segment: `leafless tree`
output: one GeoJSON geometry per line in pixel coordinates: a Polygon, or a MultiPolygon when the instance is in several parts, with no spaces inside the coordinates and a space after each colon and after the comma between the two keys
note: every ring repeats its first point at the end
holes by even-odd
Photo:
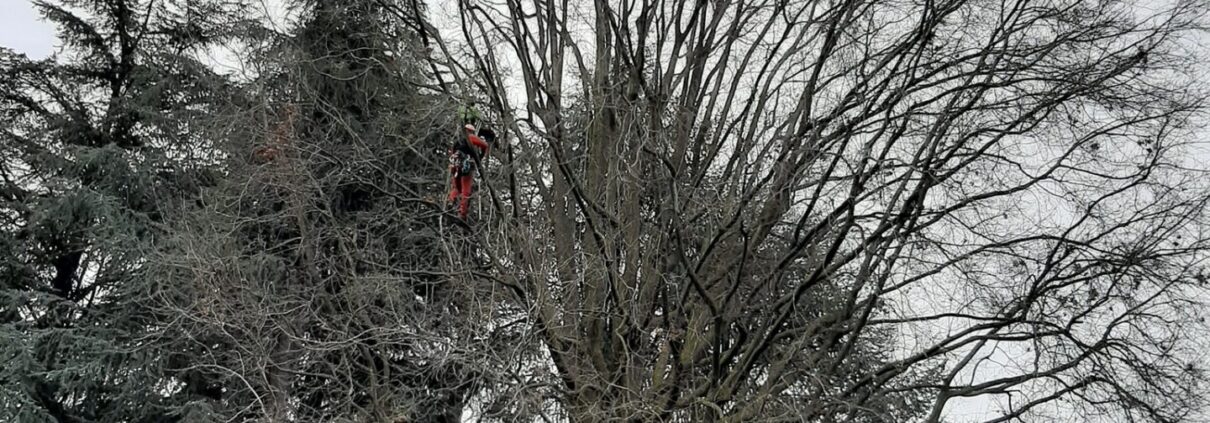
{"type": "Polygon", "coordinates": [[[446,54],[468,56],[453,72],[491,98],[510,134],[483,198],[494,217],[485,221],[480,236],[492,260],[491,278],[513,292],[542,343],[549,364],[531,367],[527,403],[570,421],[939,421],[959,401],[975,398],[1001,407],[982,419],[1006,422],[1074,412],[1090,420],[1179,421],[1202,405],[1200,364],[1193,359],[1198,300],[1204,291],[1208,242],[1206,152],[1193,142],[1207,91],[1195,76],[1201,52],[1193,48],[1208,6],[1202,1],[1051,0],[609,1],[461,1],[459,39],[440,46],[446,54]]]}

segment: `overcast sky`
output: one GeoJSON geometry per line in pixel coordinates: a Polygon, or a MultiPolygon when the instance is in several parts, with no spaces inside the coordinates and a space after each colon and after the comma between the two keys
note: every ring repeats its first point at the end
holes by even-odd
{"type": "Polygon", "coordinates": [[[0,0],[0,46],[8,47],[34,58],[43,58],[50,54],[55,46],[55,41],[53,28],[42,20],[34,9],[30,0],[0,0]]]}
{"type": "MultiPolygon", "coordinates": [[[[42,20],[32,6],[31,0],[0,0],[0,46],[7,47],[26,54],[32,58],[42,58],[52,53],[57,46],[53,27],[42,20]]],[[[956,401],[947,408],[947,416],[955,421],[961,422],[976,418],[989,418],[988,412],[994,410],[994,406],[985,398],[980,398],[973,401],[956,401]]],[[[445,4],[438,2],[437,9],[432,11],[436,15],[448,15],[456,12],[445,4]]],[[[280,8],[279,2],[269,1],[264,4],[274,4],[273,11],[269,12],[270,16],[283,16],[285,11],[280,8]]],[[[223,57],[211,57],[218,63],[226,62],[223,57]]],[[[225,56],[231,52],[218,52],[217,56],[225,56]]]]}
{"type": "MultiPolygon", "coordinates": [[[[43,58],[53,53],[56,47],[56,41],[53,27],[42,20],[34,8],[31,0],[0,0],[0,47],[10,48],[35,59],[43,58]]],[[[990,417],[986,414],[995,409],[995,405],[986,398],[978,398],[969,400],[952,402],[947,408],[947,416],[954,421],[965,421],[969,419],[990,417]]],[[[437,0],[429,2],[436,8],[430,11],[434,16],[436,23],[439,27],[443,26],[441,16],[452,16],[456,13],[451,3],[437,0]]],[[[287,15],[280,1],[268,0],[261,3],[266,9],[266,15],[280,17],[287,15]]],[[[226,62],[220,57],[214,58],[216,63],[226,62]]],[[[1073,421],[1078,420],[1079,416],[1073,416],[1073,421]]],[[[273,22],[279,26],[285,23],[273,22]]],[[[520,89],[519,85],[511,88],[520,89]]],[[[447,23],[456,22],[451,19],[447,23]]]]}

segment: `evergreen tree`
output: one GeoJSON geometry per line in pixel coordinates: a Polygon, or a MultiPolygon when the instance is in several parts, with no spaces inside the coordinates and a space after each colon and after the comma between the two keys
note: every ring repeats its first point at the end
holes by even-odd
{"type": "Polygon", "coordinates": [[[216,393],[203,403],[219,420],[389,421],[456,422],[479,382],[500,366],[509,328],[493,329],[498,302],[490,283],[479,283],[476,249],[467,228],[448,219],[440,204],[446,177],[444,149],[455,124],[454,104],[443,97],[417,89],[431,76],[418,72],[417,37],[404,17],[415,16],[415,6],[364,0],[345,2],[307,2],[293,5],[301,12],[299,26],[250,61],[264,72],[242,88],[259,103],[234,105],[218,115],[204,131],[223,143],[227,178],[174,218],[177,235],[163,246],[153,297],[170,326],[164,350],[183,352],[178,368],[216,393]]]}
{"type": "Polygon", "coordinates": [[[44,18],[56,25],[63,50],[46,60],[33,60],[5,48],[0,54],[0,142],[0,339],[0,421],[162,421],[175,415],[165,394],[168,382],[156,376],[161,360],[141,349],[141,338],[149,326],[143,309],[131,299],[147,261],[145,253],[161,231],[156,227],[164,219],[164,204],[193,194],[208,181],[209,146],[189,133],[188,125],[226,93],[224,80],[192,57],[203,47],[232,33],[229,19],[239,6],[233,3],[169,2],[114,0],[101,2],[91,1],[34,2],[44,18]]]}

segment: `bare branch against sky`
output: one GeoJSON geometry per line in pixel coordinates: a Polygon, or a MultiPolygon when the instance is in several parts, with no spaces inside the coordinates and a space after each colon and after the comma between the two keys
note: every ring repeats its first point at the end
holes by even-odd
{"type": "Polygon", "coordinates": [[[133,0],[37,2],[53,27],[25,0],[0,3],[0,234],[0,360],[0,421],[387,421],[734,422],[1195,421],[1207,404],[1205,300],[1210,283],[1210,176],[1205,136],[1210,93],[1204,37],[1210,6],[1206,0],[531,0],[133,0]],[[456,153],[467,123],[496,129],[501,137],[478,162],[474,214],[458,217],[442,200],[473,161],[456,153]]]}

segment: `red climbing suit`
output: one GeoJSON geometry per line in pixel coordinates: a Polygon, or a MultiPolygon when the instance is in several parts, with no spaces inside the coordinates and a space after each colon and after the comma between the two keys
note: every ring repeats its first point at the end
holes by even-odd
{"type": "MultiPolygon", "coordinates": [[[[476,135],[474,126],[469,124],[464,127],[466,131],[466,140],[470,146],[461,149],[457,145],[450,150],[451,159],[450,170],[452,175],[451,188],[448,198],[448,202],[453,202],[457,197],[461,196],[459,207],[459,214],[464,220],[467,216],[469,207],[469,200],[472,192],[474,165],[469,166],[469,172],[466,166],[461,166],[460,162],[464,159],[468,159],[464,155],[469,154],[470,147],[477,148],[482,151],[481,157],[486,156],[490,146],[476,135]]],[[[468,160],[475,161],[474,157],[468,160]]]]}

